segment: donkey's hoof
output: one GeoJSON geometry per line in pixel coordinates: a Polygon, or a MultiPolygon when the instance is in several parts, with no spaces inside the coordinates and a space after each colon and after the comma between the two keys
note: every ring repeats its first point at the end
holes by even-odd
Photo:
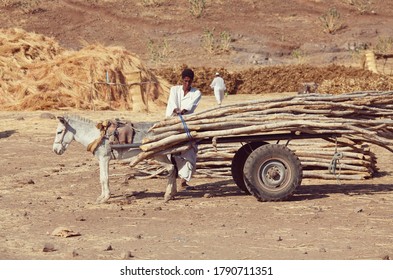
{"type": "Polygon", "coordinates": [[[164,198],[164,203],[168,203],[170,200],[174,200],[174,196],[170,195],[165,195],[164,198]]]}
{"type": "Polygon", "coordinates": [[[96,201],[96,204],[100,204],[107,203],[110,197],[98,197],[96,201]]]}

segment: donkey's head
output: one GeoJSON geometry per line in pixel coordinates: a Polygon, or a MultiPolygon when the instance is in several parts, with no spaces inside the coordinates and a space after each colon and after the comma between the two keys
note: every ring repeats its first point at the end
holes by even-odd
{"type": "Polygon", "coordinates": [[[55,138],[53,146],[53,150],[56,154],[60,155],[64,153],[70,143],[74,140],[75,130],[75,129],[71,127],[68,121],[63,117],[58,117],[59,122],[57,127],[56,132],[55,138]]]}

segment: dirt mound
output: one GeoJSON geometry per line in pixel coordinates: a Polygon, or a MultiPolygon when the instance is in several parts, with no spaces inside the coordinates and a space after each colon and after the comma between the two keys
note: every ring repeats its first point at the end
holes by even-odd
{"type": "Polygon", "coordinates": [[[0,86],[0,99],[2,109],[19,110],[42,110],[66,108],[89,109],[114,109],[145,110],[149,100],[154,101],[149,104],[150,108],[163,105],[167,98],[169,84],[164,80],[154,75],[135,55],[120,47],[106,47],[99,45],[89,45],[78,51],[69,51],[61,49],[56,42],[41,35],[37,35],[14,29],[14,30],[1,30],[1,51],[0,61],[2,65],[0,74],[5,82],[0,86]]]}

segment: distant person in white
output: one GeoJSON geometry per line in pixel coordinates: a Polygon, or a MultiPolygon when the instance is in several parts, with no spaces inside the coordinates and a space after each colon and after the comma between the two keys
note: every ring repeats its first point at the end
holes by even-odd
{"type": "MultiPolygon", "coordinates": [[[[191,87],[194,77],[194,72],[190,69],[185,69],[182,73],[182,77],[183,85],[179,85],[171,87],[166,110],[166,117],[179,117],[178,115],[192,114],[198,105],[201,98],[201,93],[198,89],[191,87]]],[[[176,163],[178,171],[178,175],[181,179],[181,186],[186,189],[191,188],[188,184],[196,168],[196,162],[198,149],[194,142],[191,148],[179,154],[172,155],[176,163]]]]}
{"type": "Polygon", "coordinates": [[[221,75],[217,72],[215,75],[215,77],[210,85],[210,87],[214,90],[214,94],[218,105],[222,105],[221,104],[224,98],[224,95],[226,88],[224,81],[222,77],[219,76],[221,75]]]}

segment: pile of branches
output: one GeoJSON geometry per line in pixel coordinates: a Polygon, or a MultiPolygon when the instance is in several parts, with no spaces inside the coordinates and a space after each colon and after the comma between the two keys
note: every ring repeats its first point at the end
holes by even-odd
{"type": "MultiPolygon", "coordinates": [[[[371,178],[379,171],[376,165],[376,156],[367,144],[359,145],[349,141],[348,143],[341,142],[337,144],[324,139],[312,139],[312,141],[305,139],[289,141],[288,146],[298,157],[301,162],[303,170],[303,178],[309,178],[343,180],[361,180],[371,178]],[[342,158],[335,163],[334,169],[332,165],[334,156],[341,152],[342,158]]],[[[215,146],[208,144],[203,144],[198,146],[197,168],[194,177],[199,178],[219,178],[228,179],[232,178],[231,166],[234,155],[242,145],[241,143],[226,143],[215,146]]],[[[139,179],[162,178],[167,176],[166,169],[161,167],[159,162],[149,159],[141,162],[132,170],[132,177],[139,179]]]]}
{"type": "Polygon", "coordinates": [[[130,162],[132,166],[143,160],[155,156],[153,155],[175,153],[186,149],[194,142],[210,138],[214,144],[217,138],[232,136],[244,136],[293,133],[299,135],[303,133],[310,134],[317,134],[334,133],[342,136],[336,141],[343,146],[351,146],[357,151],[362,144],[375,144],[393,152],[393,92],[357,92],[338,95],[319,94],[303,95],[272,99],[267,99],[224,106],[208,110],[195,114],[183,116],[184,124],[180,118],[172,118],[156,123],[151,129],[152,135],[144,138],[141,147],[142,152],[130,162]]]}
{"type": "MultiPolygon", "coordinates": [[[[312,141],[305,139],[300,140],[293,140],[289,142],[288,147],[298,156],[303,168],[303,178],[333,179],[348,180],[360,180],[370,178],[378,171],[376,164],[376,157],[367,144],[359,145],[352,142],[345,143],[341,142],[336,144],[322,139],[312,139],[312,141]],[[338,153],[342,153],[342,157],[333,168],[332,164],[334,156],[338,153]]],[[[199,148],[196,171],[194,177],[201,178],[232,178],[231,168],[232,160],[237,150],[241,147],[241,143],[234,143],[232,144],[223,144],[216,147],[206,144],[198,146],[199,148]]]]}

